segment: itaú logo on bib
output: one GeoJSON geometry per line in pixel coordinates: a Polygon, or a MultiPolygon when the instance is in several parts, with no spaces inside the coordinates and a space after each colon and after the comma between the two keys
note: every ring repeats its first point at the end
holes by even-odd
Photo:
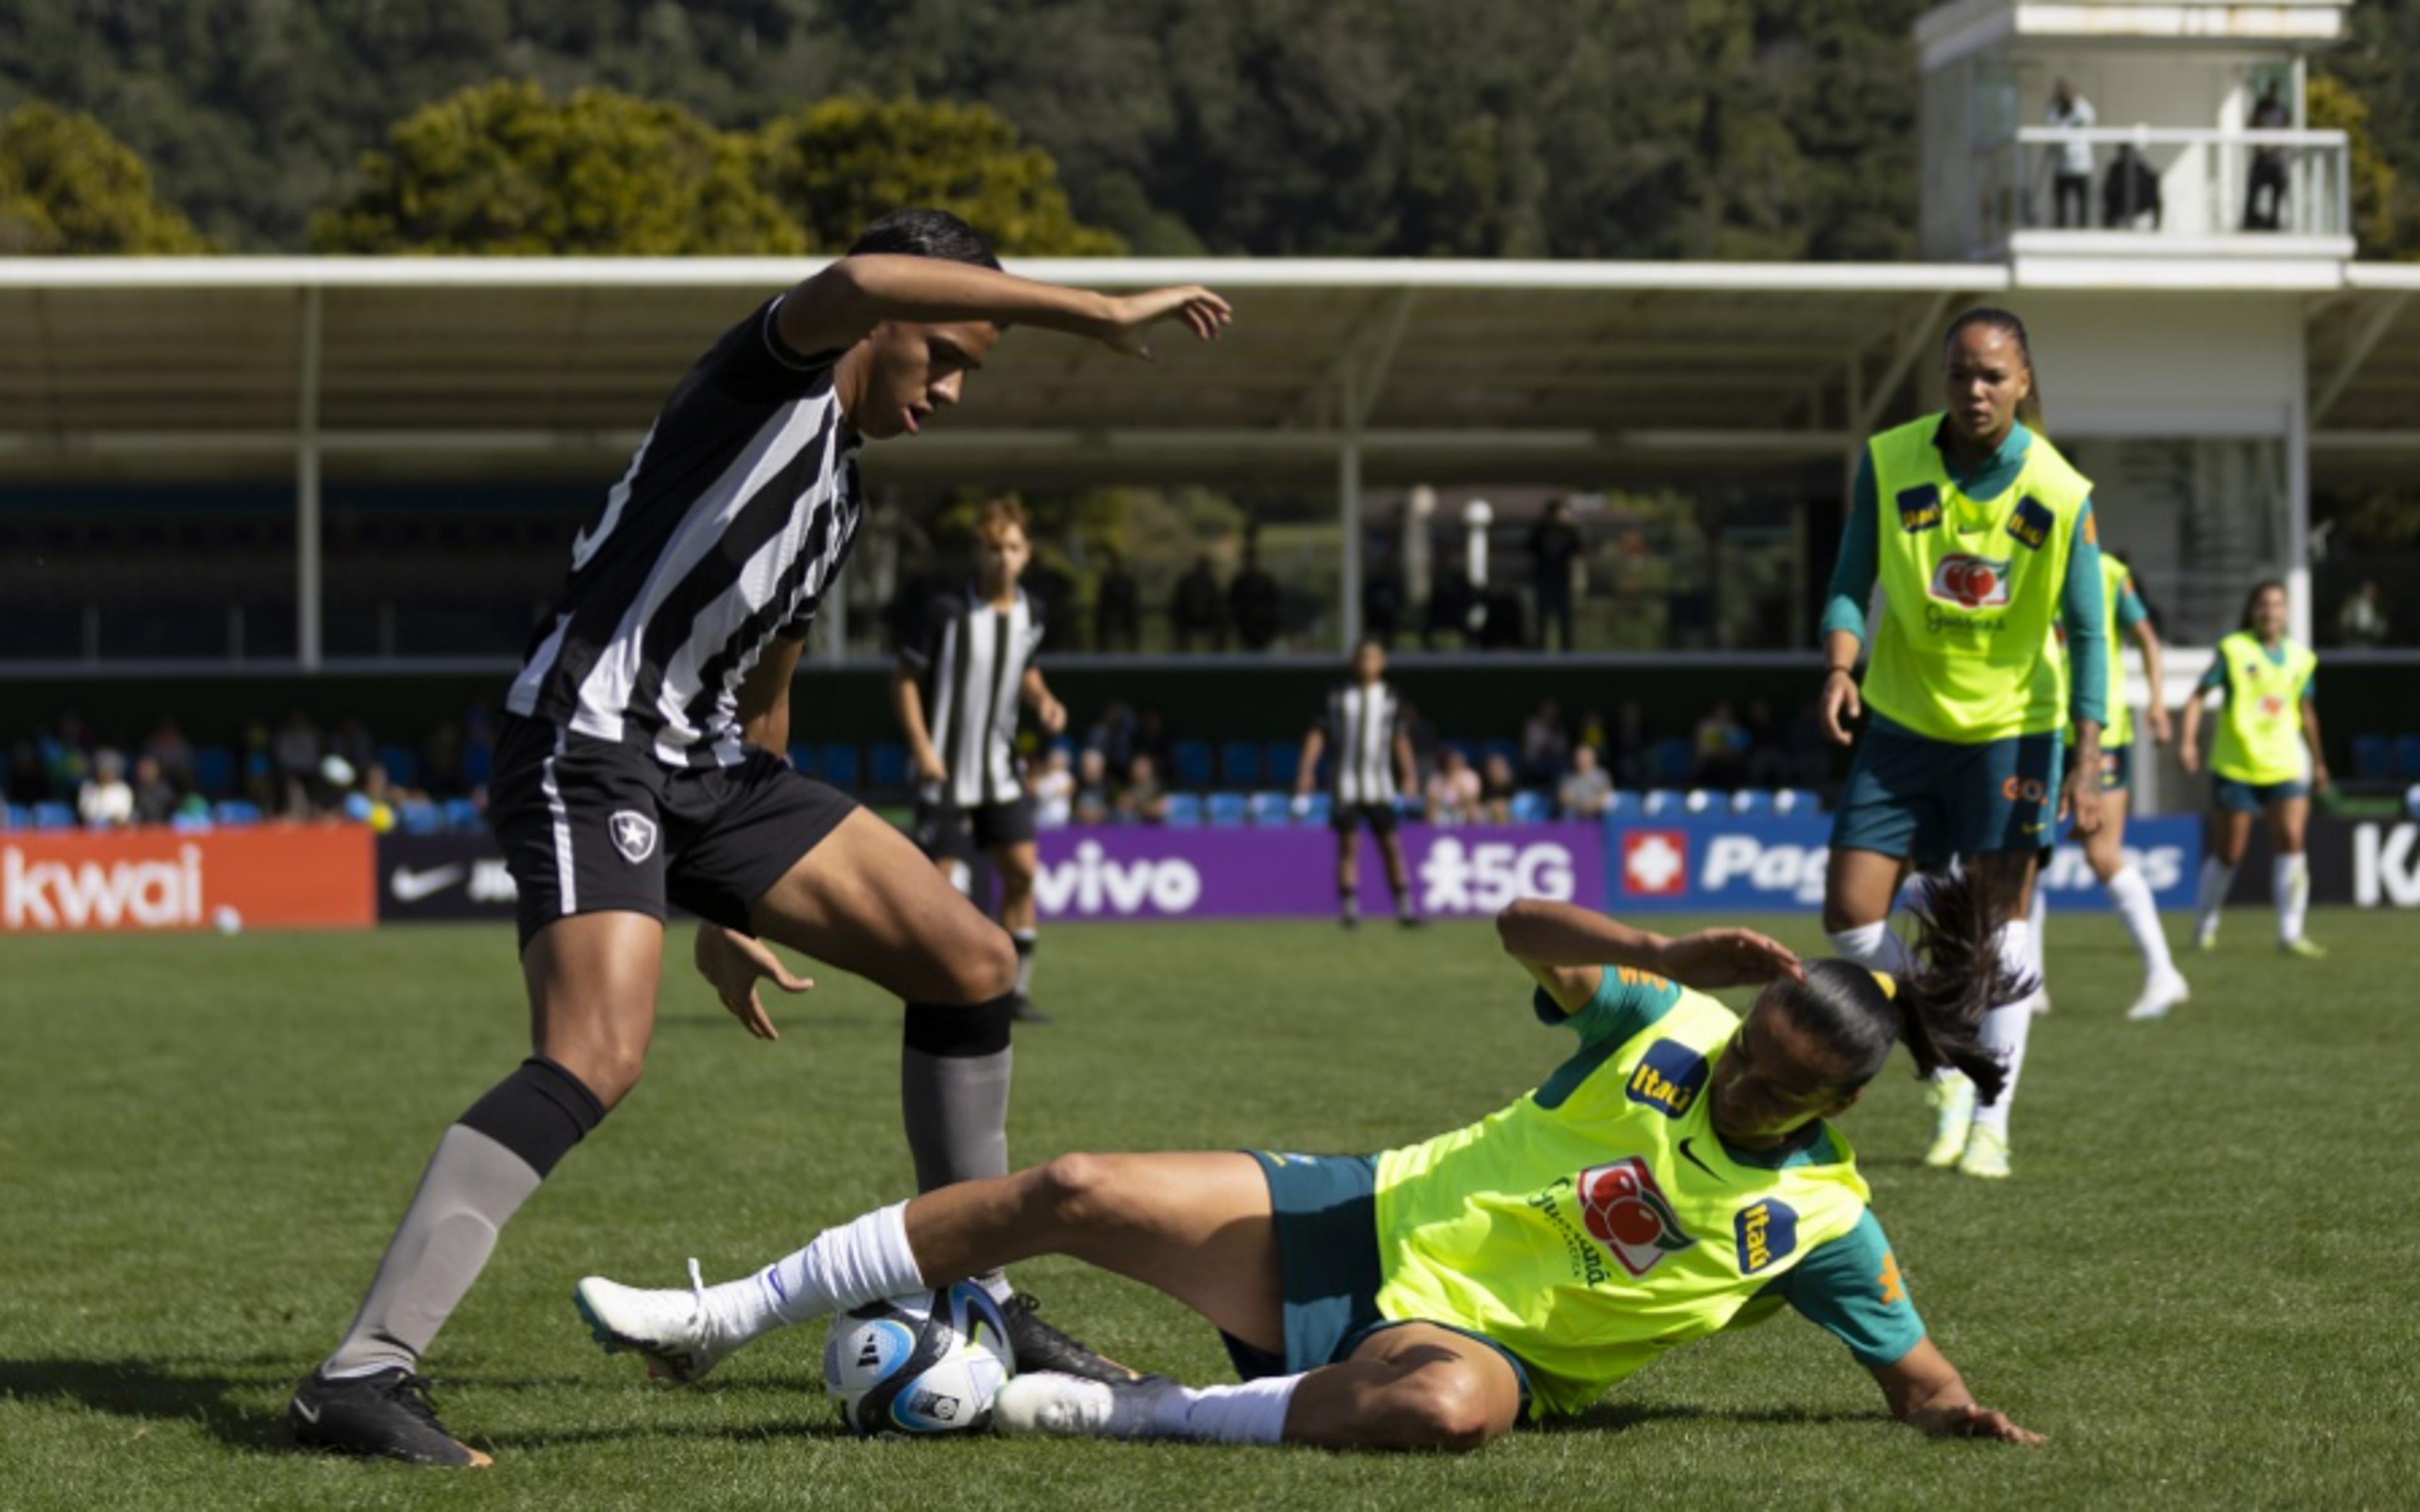
{"type": "Polygon", "coordinates": [[[1957,552],[1945,557],[1937,565],[1931,583],[1930,596],[1968,609],[2004,607],[2009,603],[2011,563],[2009,559],[1990,559],[1957,552]]]}
{"type": "Polygon", "coordinates": [[[1575,1183],[1585,1226],[1632,1277],[1643,1276],[1668,1256],[1691,1248],[1697,1242],[1683,1231],[1675,1212],[1640,1158],[1631,1157],[1582,1171],[1575,1183]]]}

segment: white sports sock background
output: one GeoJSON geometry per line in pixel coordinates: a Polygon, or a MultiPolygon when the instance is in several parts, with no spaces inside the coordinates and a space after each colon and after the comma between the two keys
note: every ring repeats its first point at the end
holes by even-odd
{"type": "MultiPolygon", "coordinates": [[[[2006,1138],[2011,1108],[2034,1015],[2031,995],[2015,1003],[1994,1007],[1984,1016],[1981,1037],[1986,1046],[2003,1058],[2007,1076],[1998,1098],[1988,1103],[1978,1101],[1974,1120],[2006,1138]]],[[[1996,937],[1997,953],[2002,961],[2029,970],[2031,958],[2030,926],[2025,920],[2013,920],[2004,925],[1996,937]]]]}
{"type": "Polygon", "coordinates": [[[2175,969],[2151,888],[2137,868],[2128,864],[2103,884],[2107,896],[2145,963],[2147,978],[2156,978],[2173,973],[2175,969]]]}
{"type": "Polygon", "coordinates": [[[2197,882],[2195,932],[2201,933],[2214,929],[2233,881],[2235,868],[2211,857],[2204,860],[2197,882]]]}
{"type": "Polygon", "coordinates": [[[2305,860],[2302,854],[2277,856],[2273,861],[2273,895],[2278,919],[2280,944],[2290,944],[2300,939],[2303,933],[2306,897],[2304,880],[2305,860]]]}

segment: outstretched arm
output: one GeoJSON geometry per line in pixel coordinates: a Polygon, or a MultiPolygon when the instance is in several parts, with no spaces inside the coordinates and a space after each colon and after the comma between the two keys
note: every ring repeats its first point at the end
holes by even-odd
{"type": "Polygon", "coordinates": [[[2162,643],[2149,618],[2136,620],[2129,630],[2140,651],[2149,693],[2145,711],[2147,724],[2156,744],[2164,746],[2172,739],[2172,732],[2163,687],[2162,643]]]}
{"type": "Polygon", "coordinates": [[[1179,320],[1202,340],[1213,339],[1233,316],[1227,301],[1204,288],[1187,285],[1121,297],[1036,282],[975,265],[938,258],[888,254],[842,257],[792,288],[781,301],[776,322],[783,342],[800,354],[825,354],[850,347],[886,320],[940,323],[970,321],[1027,325],[1096,340],[1130,356],[1149,357],[1144,332],[1163,320],[1179,320]]]}
{"type": "Polygon", "coordinates": [[[1796,956],[1784,946],[1754,931],[1720,928],[1674,938],[1641,930],[1576,905],[1528,899],[1515,902],[1497,915],[1497,930],[1504,947],[1567,1011],[1575,1011],[1595,995],[1606,964],[1647,970],[1701,991],[1803,975],[1796,956]]]}
{"type": "Polygon", "coordinates": [[[2016,1425],[2003,1413],[1981,1407],[1974,1399],[1958,1372],[1928,1336],[1892,1364],[1869,1367],[1897,1419],[1931,1436],[1992,1439],[2031,1446],[2046,1443],[2045,1436],[2016,1425]]]}
{"type": "Polygon", "coordinates": [[[2306,692],[2301,703],[2301,716],[2303,733],[2310,751],[2312,779],[2315,791],[2324,792],[2332,785],[2325,757],[2316,702],[2306,692]]]}

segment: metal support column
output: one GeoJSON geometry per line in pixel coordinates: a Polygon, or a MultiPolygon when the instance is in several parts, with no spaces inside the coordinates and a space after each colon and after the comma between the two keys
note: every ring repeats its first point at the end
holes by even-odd
{"type": "Polygon", "coordinates": [[[297,660],[302,671],[317,671],[322,662],[322,551],[319,424],[323,305],[323,290],[315,285],[302,291],[296,460],[297,660]]]}
{"type": "MultiPolygon", "coordinates": [[[[2286,581],[2289,606],[2289,635],[2306,646],[2312,643],[2314,612],[2308,542],[2310,518],[2309,478],[2309,409],[2306,378],[2298,378],[2288,409],[2287,445],[2287,516],[2284,532],[2286,581]]],[[[2298,375],[2304,371],[2299,342],[2296,359],[2298,375]]]]}
{"type": "Polygon", "coordinates": [[[1362,632],[1361,434],[1356,376],[1348,369],[1341,378],[1342,408],[1346,424],[1339,454],[1338,500],[1341,538],[1340,609],[1341,651],[1349,657],[1362,632]]]}

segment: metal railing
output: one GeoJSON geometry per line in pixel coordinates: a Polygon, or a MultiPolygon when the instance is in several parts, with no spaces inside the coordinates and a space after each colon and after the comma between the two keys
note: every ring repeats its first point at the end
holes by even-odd
{"type": "Polygon", "coordinates": [[[1978,149],[1974,157],[1978,252],[1986,255],[2004,250],[2012,235],[2025,230],[2065,229],[2176,237],[2350,235],[2349,138],[2340,131],[2133,128],[2019,128],[2014,136],[1978,149]],[[2071,151],[2079,147],[2090,155],[2090,169],[2077,176],[2071,151]]]}

